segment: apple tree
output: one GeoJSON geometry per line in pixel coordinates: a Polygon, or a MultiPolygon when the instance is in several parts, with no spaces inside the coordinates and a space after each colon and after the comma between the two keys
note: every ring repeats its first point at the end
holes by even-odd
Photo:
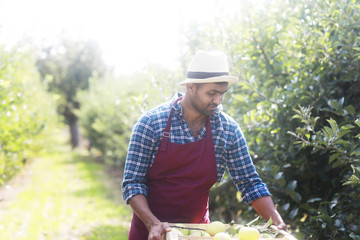
{"type": "Polygon", "coordinates": [[[89,78],[95,75],[101,76],[105,73],[106,68],[101,55],[101,51],[97,43],[93,40],[89,40],[85,42],[62,39],[57,45],[43,48],[38,58],[37,65],[42,77],[48,85],[48,90],[59,95],[60,99],[58,107],[58,111],[64,118],[69,127],[71,135],[71,144],[73,148],[77,147],[80,142],[80,137],[79,133],[77,112],[80,108],[80,104],[76,99],[76,95],[78,91],[88,89],[89,85],[89,78]]]}

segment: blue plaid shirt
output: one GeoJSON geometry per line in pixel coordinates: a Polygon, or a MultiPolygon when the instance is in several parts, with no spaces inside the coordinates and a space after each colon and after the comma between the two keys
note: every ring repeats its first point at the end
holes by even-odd
{"type": "MultiPolygon", "coordinates": [[[[233,118],[218,109],[211,117],[211,126],[216,158],[218,182],[220,182],[224,175],[225,169],[228,168],[232,180],[242,195],[242,201],[248,204],[257,199],[264,196],[270,196],[270,193],[266,185],[260,178],[250,157],[246,143],[240,128],[233,118]]],[[[122,186],[123,198],[128,203],[129,199],[137,194],[141,194],[147,196],[146,178],[157,152],[163,132],[166,126],[171,106],[175,99],[143,114],[133,128],[133,132],[130,140],[127,157],[124,170],[124,176],[122,186]]],[[[182,106],[176,103],[172,112],[171,121],[170,141],[179,144],[184,144],[198,140],[206,136],[205,125],[195,140],[186,122],[183,118],[183,113],[182,106]]]]}

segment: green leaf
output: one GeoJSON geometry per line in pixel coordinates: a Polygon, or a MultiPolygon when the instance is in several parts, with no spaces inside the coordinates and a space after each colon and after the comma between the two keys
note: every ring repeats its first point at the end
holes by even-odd
{"type": "Polygon", "coordinates": [[[315,197],[317,198],[311,198],[307,200],[308,203],[312,203],[315,202],[323,200],[320,198],[315,197]]]}
{"type": "Polygon", "coordinates": [[[303,130],[305,129],[299,127],[297,128],[296,129],[296,133],[299,135],[303,135],[305,131],[303,130]]]}
{"type": "Polygon", "coordinates": [[[272,165],[272,169],[271,170],[272,176],[274,176],[279,172],[280,168],[280,167],[276,165],[272,165]]]}
{"type": "Polygon", "coordinates": [[[238,233],[238,229],[237,231],[234,226],[235,221],[234,223],[233,219],[229,225],[229,228],[225,231],[232,236],[233,236],[238,233]]]}
{"type": "Polygon", "coordinates": [[[247,225],[245,226],[257,225],[258,221],[259,223],[260,216],[257,217],[248,223],[244,225],[247,225]]]}
{"type": "Polygon", "coordinates": [[[354,234],[356,233],[351,232],[349,236],[354,240],[360,240],[360,235],[354,234]]]}
{"type": "Polygon", "coordinates": [[[334,153],[336,154],[332,154],[329,158],[329,164],[331,164],[331,163],[339,158],[340,155],[341,157],[341,153],[334,153]]]}
{"type": "Polygon", "coordinates": [[[360,128],[360,119],[357,119],[354,123],[358,125],[360,128]]]}
{"type": "Polygon", "coordinates": [[[264,225],[259,229],[257,229],[261,232],[262,232],[266,231],[269,227],[270,226],[271,226],[273,222],[271,216],[268,221],[267,221],[265,225],[264,225]]]}
{"type": "Polygon", "coordinates": [[[360,184],[360,180],[357,176],[353,175],[344,183],[342,184],[345,185],[353,185],[360,184]]]}
{"type": "Polygon", "coordinates": [[[293,114],[292,119],[298,119],[302,120],[304,118],[302,116],[295,114],[297,115],[294,115],[293,114]]]}
{"type": "Polygon", "coordinates": [[[316,118],[312,118],[310,119],[311,125],[314,129],[315,128],[316,122],[321,118],[319,117],[314,117],[316,118]]]}
{"type": "Polygon", "coordinates": [[[352,129],[355,127],[353,125],[349,124],[343,126],[339,129],[341,130],[342,129],[347,130],[348,129],[352,129]]]}
{"type": "Polygon", "coordinates": [[[339,108],[339,102],[335,100],[328,100],[328,102],[327,102],[329,106],[336,110],[340,109],[339,108]]]}
{"type": "Polygon", "coordinates": [[[335,135],[338,131],[339,129],[337,124],[335,120],[331,118],[330,120],[327,120],[329,123],[331,127],[333,135],[335,135]]]}
{"type": "Polygon", "coordinates": [[[336,144],[338,145],[342,145],[342,147],[347,148],[350,143],[351,142],[347,141],[340,139],[341,140],[336,140],[336,144]]]}
{"type": "Polygon", "coordinates": [[[293,136],[297,137],[298,135],[295,133],[291,131],[287,131],[287,133],[293,136]]]}
{"type": "Polygon", "coordinates": [[[287,189],[291,191],[294,191],[297,185],[297,181],[295,180],[290,181],[287,185],[287,189]]]}
{"type": "Polygon", "coordinates": [[[289,214],[289,218],[292,219],[298,214],[298,210],[300,210],[298,208],[294,208],[289,214]]]}
{"type": "Polygon", "coordinates": [[[338,132],[338,136],[337,137],[338,139],[343,137],[345,135],[351,132],[350,130],[346,130],[338,132]]]}
{"type": "Polygon", "coordinates": [[[355,108],[351,105],[349,105],[345,107],[345,110],[351,115],[355,114],[356,113],[355,108]]]}
{"type": "Polygon", "coordinates": [[[329,127],[325,126],[322,130],[323,133],[328,141],[334,136],[332,131],[329,127]]]}
{"type": "Polygon", "coordinates": [[[338,103],[341,108],[343,107],[344,99],[344,97],[340,98],[342,99],[339,99],[338,103]]]}

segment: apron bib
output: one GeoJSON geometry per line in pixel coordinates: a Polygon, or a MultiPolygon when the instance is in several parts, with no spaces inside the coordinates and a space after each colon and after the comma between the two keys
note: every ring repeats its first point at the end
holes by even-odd
{"type": "MultiPolygon", "coordinates": [[[[147,177],[148,195],[147,201],[152,212],[161,222],[182,223],[209,223],[209,212],[208,208],[209,190],[217,180],[217,171],[214,146],[211,132],[210,117],[206,117],[206,137],[197,141],[185,144],[177,144],[169,141],[171,124],[171,114],[174,104],[181,100],[181,96],[172,105],[165,130],[162,137],[159,148],[147,177]]],[[[129,235],[129,240],[148,240],[148,230],[134,212],[129,235]]]]}

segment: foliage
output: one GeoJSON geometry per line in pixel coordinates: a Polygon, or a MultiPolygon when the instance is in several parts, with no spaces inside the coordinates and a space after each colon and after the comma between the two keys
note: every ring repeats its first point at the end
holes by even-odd
{"type": "Polygon", "coordinates": [[[90,148],[100,151],[106,162],[110,164],[116,164],[121,165],[124,163],[133,126],[142,113],[170,98],[174,95],[174,90],[178,81],[178,77],[177,72],[173,73],[158,66],[149,66],[148,68],[132,76],[123,76],[118,78],[107,76],[102,79],[91,79],[89,91],[84,91],[78,94],[78,98],[82,107],[79,112],[81,126],[83,130],[85,137],[89,140],[90,148]]]}
{"type": "MultiPolygon", "coordinates": [[[[360,57],[359,26],[360,8],[358,1],[265,1],[261,7],[249,2],[245,3],[240,15],[223,17],[210,27],[197,28],[193,26],[188,44],[191,51],[201,48],[218,48],[230,53],[231,65],[241,80],[231,91],[226,100],[225,108],[240,124],[246,137],[253,159],[262,178],[268,185],[281,214],[294,230],[299,230],[305,238],[330,239],[359,239],[360,231],[355,220],[360,218],[359,205],[360,200],[359,167],[359,155],[360,149],[358,120],[360,116],[360,57]]],[[[211,204],[213,217],[225,217],[229,222],[236,212],[239,217],[251,219],[255,213],[246,206],[239,206],[230,180],[213,189],[211,204]]]]}
{"type": "Polygon", "coordinates": [[[41,82],[35,64],[34,53],[18,46],[10,51],[0,47],[0,185],[2,184],[20,170],[23,165],[26,161],[30,152],[41,149],[46,144],[42,140],[44,135],[48,133],[56,123],[56,116],[52,108],[54,101],[52,97],[47,94],[45,87],[41,82]]]}
{"type": "Polygon", "coordinates": [[[100,48],[98,47],[97,43],[91,40],[85,42],[62,39],[59,44],[56,46],[45,47],[40,53],[37,65],[42,76],[47,82],[49,90],[59,94],[63,97],[66,102],[74,102],[78,90],[86,90],[89,86],[88,80],[94,73],[94,71],[101,75],[105,70],[105,66],[102,61],[100,48]]]}

